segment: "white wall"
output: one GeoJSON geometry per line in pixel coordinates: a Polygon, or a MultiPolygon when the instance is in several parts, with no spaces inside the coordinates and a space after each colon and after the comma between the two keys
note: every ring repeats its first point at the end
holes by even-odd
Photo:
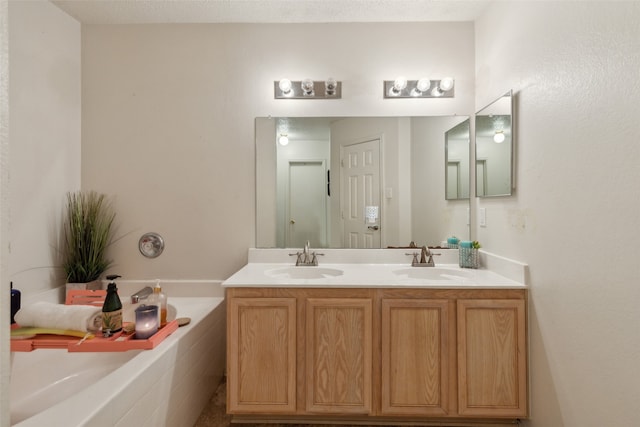
{"type": "MultiPolygon", "coordinates": [[[[80,187],[80,24],[48,2],[13,2],[0,1],[0,38],[2,45],[0,56],[0,96],[2,100],[0,116],[1,219],[0,238],[1,251],[2,313],[9,313],[9,281],[26,296],[64,284],[64,274],[59,267],[57,247],[60,236],[62,211],[67,193],[80,187]]],[[[9,425],[9,341],[8,324],[3,324],[0,339],[2,350],[1,354],[0,425],[9,425]]]]}
{"type": "Polygon", "coordinates": [[[80,189],[80,77],[80,23],[48,2],[9,2],[9,71],[11,82],[9,90],[10,164],[9,201],[9,251],[8,266],[10,279],[16,288],[27,294],[50,289],[65,282],[64,272],[60,267],[60,249],[63,212],[66,201],[66,192],[80,189]]]}
{"type": "Polygon", "coordinates": [[[125,25],[83,25],[83,78],[82,187],[115,195],[121,233],[126,235],[112,248],[117,265],[112,269],[127,278],[226,278],[246,263],[247,248],[255,245],[254,117],[323,116],[398,116],[468,114],[474,110],[473,23],[319,24],[125,25]],[[453,75],[457,81],[455,99],[385,100],[382,95],[382,81],[402,74],[408,77],[453,75]],[[318,80],[332,76],[343,82],[342,100],[273,100],[273,81],[285,77],[297,80],[308,77],[318,80]],[[166,239],[165,253],[153,260],[144,259],[137,250],[138,238],[146,231],[157,231],[166,239]],[[428,51],[423,49],[423,40],[430,40],[428,51]]]}
{"type": "MultiPolygon", "coordinates": [[[[9,108],[8,97],[9,93],[8,34],[8,2],[3,0],[0,3],[0,283],[4,284],[0,293],[0,311],[7,314],[10,309],[10,299],[6,284],[8,280],[8,217],[9,207],[7,202],[9,182],[8,166],[9,160],[9,108]]],[[[10,357],[9,344],[10,334],[8,325],[4,324],[0,328],[0,426],[8,425],[10,421],[9,406],[10,357]]]]}
{"type": "Polygon", "coordinates": [[[637,73],[640,68],[640,2],[499,2],[476,23],[476,106],[483,106],[512,87],[517,94],[517,176],[515,197],[479,200],[478,205],[487,208],[487,228],[477,228],[477,238],[487,250],[529,263],[531,286],[531,364],[532,416],[527,425],[538,427],[638,426],[637,405],[640,400],[640,335],[637,328],[640,323],[640,265],[634,243],[640,240],[640,143],[640,84],[637,73]]]}

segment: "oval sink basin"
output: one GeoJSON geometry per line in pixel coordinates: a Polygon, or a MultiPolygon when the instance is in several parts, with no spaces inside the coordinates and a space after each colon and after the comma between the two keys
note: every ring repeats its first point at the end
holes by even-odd
{"type": "Polygon", "coordinates": [[[473,277],[473,273],[467,271],[447,268],[429,267],[411,267],[393,271],[393,273],[404,278],[440,281],[461,281],[473,277]]]}
{"type": "Polygon", "coordinates": [[[265,274],[271,278],[280,279],[318,279],[334,277],[343,275],[343,271],[338,269],[317,267],[310,266],[308,267],[304,266],[302,267],[288,267],[275,269],[266,271],[265,274]]]}

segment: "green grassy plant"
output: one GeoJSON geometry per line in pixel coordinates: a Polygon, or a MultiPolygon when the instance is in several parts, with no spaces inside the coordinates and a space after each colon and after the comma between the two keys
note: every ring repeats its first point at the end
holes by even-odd
{"type": "Polygon", "coordinates": [[[67,193],[67,206],[66,219],[64,225],[64,236],[65,248],[63,262],[63,267],[65,271],[68,283],[85,283],[97,280],[106,269],[113,263],[106,258],[106,250],[113,240],[112,232],[115,216],[115,212],[104,194],[100,194],[95,191],[67,193]]]}

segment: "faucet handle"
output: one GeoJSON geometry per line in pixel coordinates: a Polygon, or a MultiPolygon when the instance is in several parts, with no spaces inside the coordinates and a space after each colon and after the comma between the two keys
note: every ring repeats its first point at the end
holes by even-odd
{"type": "Polygon", "coordinates": [[[418,257],[419,253],[418,252],[414,252],[412,253],[405,253],[405,255],[409,256],[413,256],[412,265],[416,265],[419,264],[418,257]]]}

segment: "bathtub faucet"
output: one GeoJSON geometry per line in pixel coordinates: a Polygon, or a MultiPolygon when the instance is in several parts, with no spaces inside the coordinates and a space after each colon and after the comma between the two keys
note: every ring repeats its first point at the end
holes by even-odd
{"type": "Polygon", "coordinates": [[[146,286],[137,292],[132,295],[131,296],[131,300],[132,304],[136,304],[137,303],[141,300],[147,299],[153,292],[153,290],[150,286],[146,286]]]}

